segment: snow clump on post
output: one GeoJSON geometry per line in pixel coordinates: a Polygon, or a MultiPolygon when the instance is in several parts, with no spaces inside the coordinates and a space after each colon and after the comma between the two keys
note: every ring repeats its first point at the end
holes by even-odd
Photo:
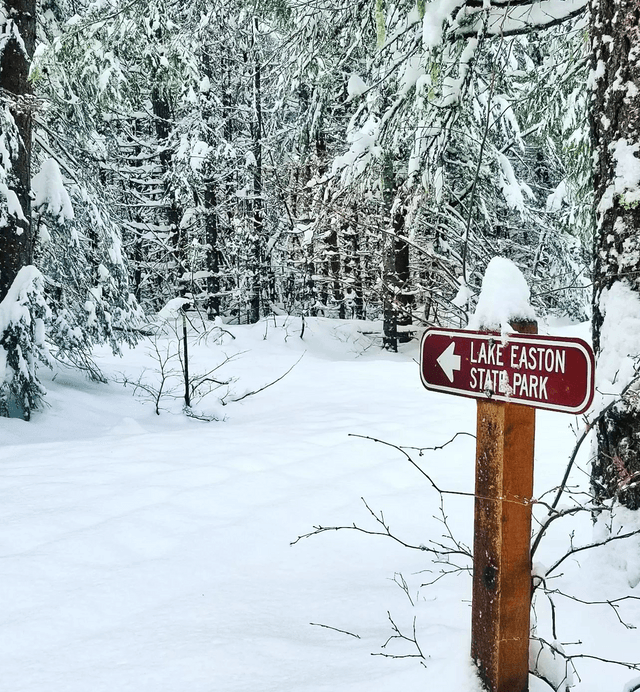
{"type": "Polygon", "coordinates": [[[481,291],[474,315],[470,319],[468,327],[475,330],[500,331],[503,337],[508,333],[513,331],[511,322],[532,322],[536,320],[536,315],[529,301],[530,297],[530,291],[525,278],[519,268],[511,261],[502,257],[494,257],[488,265],[483,278],[481,291]]]}

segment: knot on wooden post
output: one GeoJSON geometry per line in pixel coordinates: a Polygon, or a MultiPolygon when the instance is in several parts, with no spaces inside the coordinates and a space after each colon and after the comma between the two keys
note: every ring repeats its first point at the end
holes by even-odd
{"type": "Polygon", "coordinates": [[[492,564],[488,564],[484,569],[482,577],[485,586],[487,590],[492,591],[496,589],[498,582],[498,570],[496,566],[492,564]]]}

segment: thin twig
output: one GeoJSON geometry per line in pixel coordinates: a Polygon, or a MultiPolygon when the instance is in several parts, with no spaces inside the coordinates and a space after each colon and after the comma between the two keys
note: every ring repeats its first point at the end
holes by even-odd
{"type": "Polygon", "coordinates": [[[625,396],[632,387],[640,382],[640,377],[634,377],[624,388],[618,397],[612,401],[598,413],[596,417],[587,422],[580,436],[577,440],[568,463],[562,480],[559,486],[555,497],[550,507],[548,519],[544,521],[533,542],[531,552],[532,556],[536,551],[543,536],[550,524],[555,520],[573,512],[557,512],[556,509],[565,490],[570,473],[573,467],[579,451],[582,445],[598,422],[610,411],[613,406],[625,396]]]}
{"type": "Polygon", "coordinates": [[[591,543],[584,546],[577,547],[573,547],[560,558],[545,572],[545,576],[547,576],[557,569],[566,559],[577,553],[590,549],[603,546],[614,541],[626,539],[640,534],[640,529],[636,529],[636,530],[622,534],[611,536],[601,541],[591,543]]]}
{"type": "Polygon", "coordinates": [[[430,447],[401,446],[397,447],[402,450],[411,450],[418,451],[421,457],[425,451],[439,451],[443,449],[456,440],[457,436],[467,436],[476,439],[475,435],[469,432],[459,431],[449,440],[443,444],[430,447]]]}
{"type": "Polygon", "coordinates": [[[397,450],[403,454],[406,458],[429,482],[434,489],[442,495],[452,495],[473,498],[478,498],[490,502],[504,502],[527,506],[535,501],[531,498],[508,498],[503,496],[493,497],[484,496],[471,492],[448,490],[441,489],[433,480],[412,458],[404,449],[408,449],[370,436],[349,433],[349,436],[368,440],[379,443],[397,450]]]}
{"type": "Polygon", "coordinates": [[[310,625],[325,628],[354,637],[358,639],[361,639],[360,635],[334,627],[327,625],[319,623],[315,623],[311,622],[310,625]]]}
{"type": "Polygon", "coordinates": [[[224,401],[221,404],[226,405],[229,403],[236,403],[244,399],[257,394],[274,385],[283,379],[294,369],[304,356],[306,354],[306,350],[300,357],[286,372],[276,379],[268,383],[256,390],[251,391],[246,393],[238,398],[232,399],[228,402],[224,401]]]}

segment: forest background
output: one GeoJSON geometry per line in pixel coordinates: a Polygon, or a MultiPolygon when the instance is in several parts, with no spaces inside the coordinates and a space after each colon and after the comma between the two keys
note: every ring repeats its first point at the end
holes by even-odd
{"type": "Polygon", "coordinates": [[[599,454],[593,469],[598,497],[618,495],[633,509],[640,503],[634,475],[640,472],[638,403],[632,386],[638,352],[638,203],[640,199],[638,6],[631,0],[482,1],[470,0],[319,2],[315,1],[221,2],[4,0],[0,9],[0,227],[3,245],[0,255],[0,410],[27,419],[44,397],[36,363],[59,359],[102,377],[91,356],[94,345],[108,343],[115,352],[138,339],[142,318],[177,298],[213,320],[252,324],[268,314],[382,319],[382,344],[391,351],[428,324],[464,326],[474,307],[484,269],[493,256],[509,257],[526,275],[537,314],[592,320],[601,391],[626,395],[598,419],[599,454]]]}

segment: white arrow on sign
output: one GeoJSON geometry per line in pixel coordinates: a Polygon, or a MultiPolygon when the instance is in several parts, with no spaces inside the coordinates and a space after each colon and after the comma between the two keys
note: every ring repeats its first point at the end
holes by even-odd
{"type": "Polygon", "coordinates": [[[437,362],[440,366],[448,378],[450,382],[454,382],[454,372],[461,370],[461,357],[455,354],[455,342],[452,341],[445,351],[437,358],[437,362]]]}

